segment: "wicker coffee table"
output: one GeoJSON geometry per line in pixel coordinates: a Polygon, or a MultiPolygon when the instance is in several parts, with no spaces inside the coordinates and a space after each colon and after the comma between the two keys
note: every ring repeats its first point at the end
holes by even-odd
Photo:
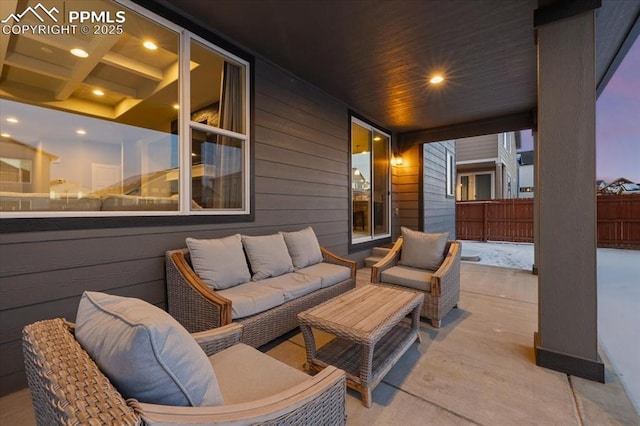
{"type": "Polygon", "coordinates": [[[301,330],[305,340],[308,370],[317,372],[329,365],[333,365],[344,370],[347,374],[347,385],[361,393],[363,406],[371,407],[371,392],[415,340],[421,341],[418,333],[419,315],[424,296],[422,293],[371,284],[347,292],[298,315],[301,330]],[[338,337],[321,348],[317,350],[312,328],[323,330],[338,337]],[[411,324],[402,320],[411,312],[411,324]]]}

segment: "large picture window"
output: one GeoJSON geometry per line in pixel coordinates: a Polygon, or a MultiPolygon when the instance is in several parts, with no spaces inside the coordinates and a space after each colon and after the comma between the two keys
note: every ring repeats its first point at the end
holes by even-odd
{"type": "MultiPolygon", "coordinates": [[[[6,35],[0,78],[0,214],[1,218],[154,215],[224,215],[249,213],[249,63],[132,3],[96,0],[91,2],[91,9],[119,19],[111,31],[90,31],[82,34],[34,33],[24,30],[6,35]]],[[[16,10],[4,11],[2,18],[19,15],[21,26],[37,18],[22,10],[35,10],[38,0],[12,2],[16,10]]],[[[65,0],[65,11],[86,9],[86,0],[65,0]]],[[[52,9],[49,16],[55,17],[62,9],[52,9]]]]}
{"type": "Polygon", "coordinates": [[[391,140],[389,135],[362,121],[352,116],[351,129],[351,177],[352,243],[361,243],[390,236],[390,144],[391,140]]]}

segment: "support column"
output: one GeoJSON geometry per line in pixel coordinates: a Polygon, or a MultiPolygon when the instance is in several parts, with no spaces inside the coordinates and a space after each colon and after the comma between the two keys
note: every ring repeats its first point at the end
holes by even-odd
{"type": "MultiPolygon", "coordinates": [[[[538,127],[536,157],[537,181],[536,193],[539,230],[539,256],[536,260],[539,274],[538,329],[534,339],[537,365],[593,380],[604,382],[604,366],[598,355],[597,326],[596,214],[595,171],[595,105],[596,93],[595,70],[595,10],[581,11],[549,20],[539,19],[538,9],[536,14],[538,61],[538,127]]],[[[559,1],[555,6],[571,3],[559,1]]]]}

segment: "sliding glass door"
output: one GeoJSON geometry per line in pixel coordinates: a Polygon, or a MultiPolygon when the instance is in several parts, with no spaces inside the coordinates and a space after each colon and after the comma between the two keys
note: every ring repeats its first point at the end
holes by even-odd
{"type": "Polygon", "coordinates": [[[360,243],[390,236],[390,136],[376,128],[362,121],[352,117],[351,128],[351,179],[352,243],[360,243]]]}

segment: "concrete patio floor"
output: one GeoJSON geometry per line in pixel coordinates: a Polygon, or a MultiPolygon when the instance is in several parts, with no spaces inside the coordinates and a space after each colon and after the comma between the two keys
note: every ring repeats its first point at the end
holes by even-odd
{"type": "MultiPolygon", "coordinates": [[[[538,367],[534,363],[533,333],[537,328],[537,278],[526,271],[466,263],[462,263],[460,309],[455,309],[444,319],[441,329],[433,329],[426,320],[421,323],[422,342],[414,344],[374,390],[372,408],[362,407],[358,393],[349,390],[347,401],[348,425],[470,425],[640,425],[640,418],[604,353],[600,351],[606,365],[606,384],[597,383],[538,367]]],[[[0,425],[35,425],[28,390],[23,390],[0,399],[0,425]]],[[[262,348],[270,355],[301,370],[305,361],[304,343],[300,333],[295,331],[262,348]]],[[[360,269],[358,273],[358,285],[365,285],[369,280],[370,269],[360,269]]],[[[330,336],[317,334],[318,343],[329,340],[330,336]]]]}

